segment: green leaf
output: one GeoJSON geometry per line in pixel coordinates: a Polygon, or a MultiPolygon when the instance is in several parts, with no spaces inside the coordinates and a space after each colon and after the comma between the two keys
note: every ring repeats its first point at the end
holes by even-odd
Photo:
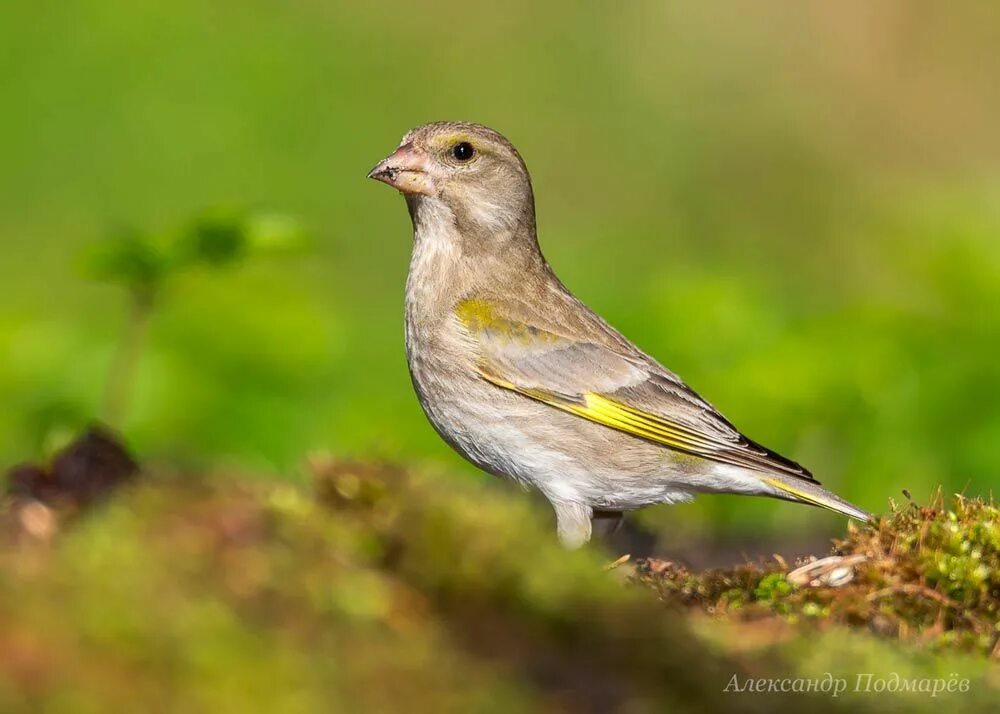
{"type": "Polygon", "coordinates": [[[244,217],[241,212],[221,209],[216,209],[202,214],[182,237],[179,246],[179,262],[183,264],[192,263],[218,267],[228,266],[241,261],[248,252],[248,245],[244,217]]]}
{"type": "Polygon", "coordinates": [[[215,208],[201,214],[181,237],[177,247],[177,263],[183,265],[199,264],[211,267],[225,267],[233,265],[252,255],[290,253],[300,250],[306,243],[306,233],[298,222],[289,216],[280,213],[250,212],[224,208],[215,208]]]}
{"type": "Polygon", "coordinates": [[[115,233],[108,239],[94,247],[84,258],[84,269],[87,275],[98,280],[127,286],[136,289],[154,290],[169,271],[170,262],[162,248],[149,236],[134,229],[125,229],[115,233]]]}

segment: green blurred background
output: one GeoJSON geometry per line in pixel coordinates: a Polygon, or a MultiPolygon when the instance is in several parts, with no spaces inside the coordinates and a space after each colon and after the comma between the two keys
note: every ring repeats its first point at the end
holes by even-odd
{"type": "MultiPolygon", "coordinates": [[[[167,231],[207,205],[276,209],[297,217],[313,236],[308,253],[248,262],[235,271],[193,271],[173,282],[153,321],[125,431],[140,454],[151,459],[297,479],[310,452],[381,457],[479,476],[435,436],[412,394],[402,346],[402,294],[410,245],[409,221],[399,196],[363,176],[414,125],[441,118],[480,121],[501,130],[520,148],[534,177],[543,249],[567,285],[618,328],[685,378],[751,436],[808,465],[824,483],[868,509],[880,511],[906,487],[921,500],[937,485],[978,495],[990,490],[1000,469],[1000,143],[999,24],[989,3],[760,3],[398,2],[47,0],[4,4],[0,29],[0,464],[37,456],[97,413],[123,319],[122,293],[81,276],[79,255],[116,225],[167,231]]],[[[810,509],[730,497],[709,497],[689,506],[653,510],[642,517],[662,533],[839,532],[843,520],[810,509]]]]}

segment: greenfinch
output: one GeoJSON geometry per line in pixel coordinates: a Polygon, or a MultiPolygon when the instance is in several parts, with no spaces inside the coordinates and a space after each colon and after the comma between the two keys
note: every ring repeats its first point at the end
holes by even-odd
{"type": "Polygon", "coordinates": [[[423,125],[407,133],[398,148],[371,171],[369,177],[393,186],[404,195],[413,226],[413,246],[405,295],[405,344],[409,368],[419,401],[434,428],[447,443],[480,469],[540,490],[555,509],[559,540],[569,548],[588,542],[594,524],[617,524],[623,513],[651,504],[685,502],[704,492],[766,496],[820,506],[860,520],[872,520],[869,514],[821,487],[805,468],[742,435],[725,417],[674,374],[638,348],[574,296],[556,276],[538,246],[532,185],[525,163],[513,145],[495,130],[473,123],[442,122],[423,125]]]}

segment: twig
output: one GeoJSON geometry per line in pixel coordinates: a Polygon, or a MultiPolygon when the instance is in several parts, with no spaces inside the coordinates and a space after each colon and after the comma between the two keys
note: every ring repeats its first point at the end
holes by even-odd
{"type": "Polygon", "coordinates": [[[901,584],[903,585],[891,586],[873,592],[867,595],[867,600],[871,602],[889,594],[898,594],[900,593],[922,595],[956,610],[962,609],[960,605],[950,598],[926,586],[915,584],[901,584]]]}

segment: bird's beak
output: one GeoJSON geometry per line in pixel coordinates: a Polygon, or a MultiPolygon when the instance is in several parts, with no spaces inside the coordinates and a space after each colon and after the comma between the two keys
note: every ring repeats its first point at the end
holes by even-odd
{"type": "Polygon", "coordinates": [[[435,189],[433,180],[428,172],[429,164],[427,155],[421,150],[414,147],[410,142],[401,146],[392,154],[380,162],[369,172],[368,177],[387,184],[406,194],[434,195],[435,189]]]}

